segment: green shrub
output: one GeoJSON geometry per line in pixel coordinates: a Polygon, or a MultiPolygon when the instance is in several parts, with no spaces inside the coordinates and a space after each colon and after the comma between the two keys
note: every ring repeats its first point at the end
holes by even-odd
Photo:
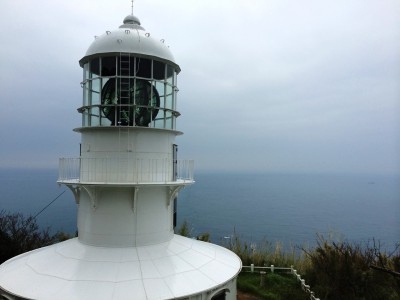
{"type": "MultiPolygon", "coordinates": [[[[279,242],[274,244],[265,241],[259,245],[242,242],[239,236],[235,233],[229,238],[220,242],[240,257],[244,266],[248,266],[252,264],[256,266],[264,266],[289,267],[293,265],[299,274],[306,280],[306,284],[311,286],[311,290],[322,300],[381,300],[400,300],[400,245],[391,253],[387,253],[381,250],[380,244],[373,241],[364,245],[351,243],[344,241],[337,241],[332,237],[326,239],[321,235],[317,235],[317,246],[313,248],[302,247],[301,251],[292,245],[289,251],[284,251],[283,245],[279,242]]],[[[296,299],[291,295],[283,294],[292,289],[284,284],[277,285],[277,290],[269,288],[265,290],[259,288],[259,275],[255,278],[242,272],[238,280],[238,288],[267,299],[296,299]]],[[[273,287],[276,274],[269,274],[268,279],[268,286],[273,287]]],[[[306,295],[297,283],[295,289],[297,294],[306,295]]],[[[182,232],[187,232],[188,226],[185,221],[182,232]]],[[[284,282],[283,278],[279,278],[280,283],[284,282]]],[[[208,242],[210,234],[206,234],[208,242]]]]}
{"type": "Polygon", "coordinates": [[[309,261],[307,257],[292,244],[289,251],[285,251],[282,243],[278,242],[274,244],[264,240],[260,245],[250,244],[241,241],[240,237],[234,232],[226,247],[238,255],[241,259],[243,265],[248,266],[252,264],[256,266],[268,266],[273,265],[281,267],[289,267],[294,265],[300,273],[305,270],[309,261]]]}
{"type": "Polygon", "coordinates": [[[189,229],[189,225],[187,221],[185,220],[184,220],[180,227],[176,229],[175,230],[177,234],[186,237],[191,237],[191,229],[189,229]]]}
{"type": "Polygon", "coordinates": [[[195,237],[193,237],[192,233],[193,229],[191,229],[189,223],[185,220],[184,220],[180,227],[175,229],[176,234],[186,237],[192,238],[196,238],[195,239],[207,242],[211,242],[210,235],[210,234],[206,232],[195,237]]]}
{"type": "Polygon", "coordinates": [[[49,229],[41,230],[39,228],[34,217],[30,216],[26,217],[20,213],[8,213],[4,211],[0,211],[0,263],[20,254],[64,240],[72,237],[61,232],[51,235],[49,229]]]}
{"type": "Polygon", "coordinates": [[[380,250],[380,246],[374,242],[372,246],[369,244],[363,245],[346,242],[337,242],[330,240],[326,240],[323,236],[319,235],[317,239],[317,247],[311,251],[305,251],[311,262],[305,273],[306,280],[311,286],[313,290],[320,298],[328,300],[333,299],[350,299],[354,300],[361,299],[369,300],[390,299],[400,299],[400,278],[394,275],[399,271],[397,263],[400,255],[398,251],[389,255],[380,250]],[[391,270],[393,274],[382,271],[383,270],[391,270]],[[371,268],[371,266],[379,267],[381,270],[371,268]]]}

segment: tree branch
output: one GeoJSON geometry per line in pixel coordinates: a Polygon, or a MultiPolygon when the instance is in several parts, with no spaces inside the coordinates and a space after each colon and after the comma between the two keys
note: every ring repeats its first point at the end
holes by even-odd
{"type": "Polygon", "coordinates": [[[390,269],[385,268],[376,266],[374,265],[370,265],[369,267],[376,270],[384,272],[391,274],[391,275],[396,277],[400,277],[400,273],[392,270],[390,269]]]}

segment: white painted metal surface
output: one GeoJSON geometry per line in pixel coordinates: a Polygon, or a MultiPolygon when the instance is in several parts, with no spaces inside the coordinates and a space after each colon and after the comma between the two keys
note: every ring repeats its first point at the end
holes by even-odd
{"type": "Polygon", "coordinates": [[[133,186],[155,184],[186,185],[194,182],[194,160],[176,161],[174,165],[173,150],[176,135],[183,133],[174,131],[139,127],[123,128],[115,127],[98,127],[80,128],[75,130],[82,133],[81,158],[64,158],[60,159],[58,183],[70,184],[129,185],[133,186]],[[175,172],[176,181],[174,177],[175,172]]]}
{"type": "Polygon", "coordinates": [[[80,62],[81,66],[91,57],[97,54],[108,53],[119,53],[123,52],[128,53],[134,53],[150,57],[155,57],[160,58],[175,65],[179,71],[179,67],[175,62],[173,55],[164,40],[153,37],[153,34],[145,31],[144,28],[135,24],[126,23],[129,16],[124,19],[125,24],[115,30],[107,31],[103,34],[95,38],[95,39],[88,49],[84,58],[82,58],[80,62]]]}
{"type": "Polygon", "coordinates": [[[175,235],[170,241],[154,245],[138,247],[115,248],[90,246],[80,243],[78,239],[74,239],[24,254],[4,263],[0,269],[0,277],[1,287],[9,292],[22,295],[27,298],[48,300],[95,299],[99,300],[136,299],[168,299],[184,297],[200,294],[210,295],[220,287],[233,281],[241,267],[241,261],[236,255],[224,248],[211,244],[175,235]]]}

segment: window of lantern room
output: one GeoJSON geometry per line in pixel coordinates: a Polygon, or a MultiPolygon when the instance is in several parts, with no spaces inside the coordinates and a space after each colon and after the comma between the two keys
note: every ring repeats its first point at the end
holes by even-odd
{"type": "Polygon", "coordinates": [[[95,58],[84,65],[83,98],[83,105],[79,110],[83,116],[83,126],[133,126],[175,129],[175,117],[179,114],[175,113],[176,73],[173,67],[163,62],[121,53],[120,55],[95,58]]]}
{"type": "Polygon", "coordinates": [[[83,89],[83,105],[78,111],[82,113],[82,126],[88,126],[89,121],[87,111],[88,113],[87,106],[88,108],[89,91],[88,87],[89,73],[89,63],[85,63],[83,67],[83,80],[81,83],[81,85],[83,89]]]}

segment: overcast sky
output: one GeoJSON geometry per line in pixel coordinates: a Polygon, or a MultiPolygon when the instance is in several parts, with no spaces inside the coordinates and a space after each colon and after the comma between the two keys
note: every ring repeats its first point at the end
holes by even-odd
{"type": "MultiPolygon", "coordinates": [[[[194,158],[197,170],[261,172],[342,172],[365,173],[400,173],[400,2],[396,0],[291,0],[202,0],[135,0],[134,13],[151,35],[165,39],[182,70],[178,77],[178,110],[183,114],[178,120],[178,129],[186,133],[178,139],[180,159],[194,158]]],[[[0,167],[57,167],[59,157],[78,157],[80,136],[71,130],[81,125],[81,115],[75,110],[82,104],[82,71],[78,64],[95,36],[117,28],[131,9],[130,0],[0,0],[0,82],[1,126],[0,167]]]]}

